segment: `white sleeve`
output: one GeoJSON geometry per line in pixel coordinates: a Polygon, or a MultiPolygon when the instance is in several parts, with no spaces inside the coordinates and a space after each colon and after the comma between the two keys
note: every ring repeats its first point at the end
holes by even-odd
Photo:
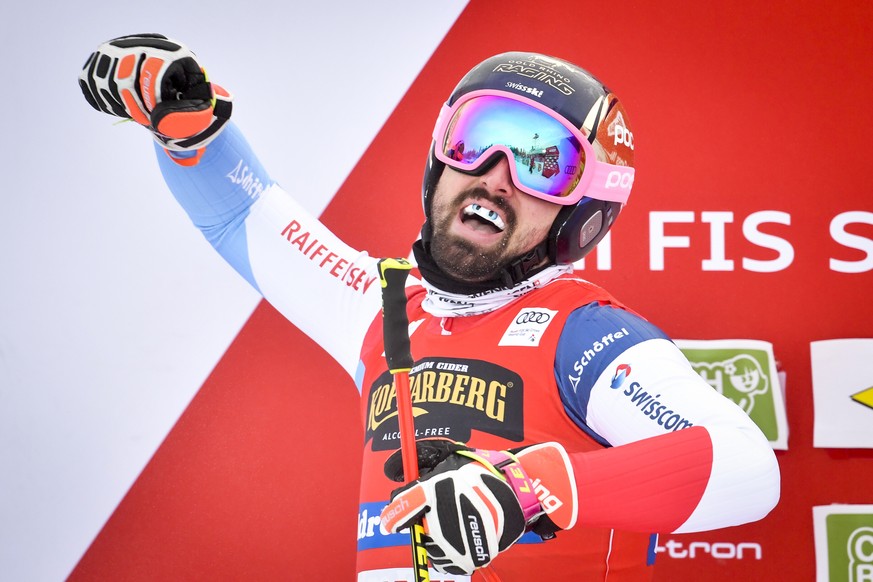
{"type": "Polygon", "coordinates": [[[775,454],[761,431],[741,408],[717,392],[694,371],[681,351],[670,341],[658,338],[644,341],[630,347],[604,369],[591,391],[587,419],[592,429],[616,446],[695,426],[704,427],[710,436],[712,450],[710,476],[700,500],[688,518],[675,532],[679,533],[714,529],[760,519],[774,507],[779,498],[780,476],[775,454]],[[620,364],[631,371],[623,378],[616,378],[620,364]]]}
{"type": "Polygon", "coordinates": [[[282,189],[275,185],[266,190],[253,206],[245,222],[252,273],[264,297],[282,314],[322,347],[354,378],[358,366],[360,351],[366,333],[381,307],[381,292],[375,258],[348,246],[308,213],[282,189]]]}
{"type": "Polygon", "coordinates": [[[376,268],[377,260],[345,244],[271,179],[236,126],[230,122],[217,139],[208,146],[199,162],[192,165],[179,164],[156,146],[158,159],[165,181],[181,206],[219,254],[271,303],[278,311],[326,350],[352,377],[356,376],[360,351],[365,335],[381,307],[381,291],[376,268]]]}
{"type": "Polygon", "coordinates": [[[780,477],[775,455],[764,435],[744,411],[705,382],[663,331],[632,313],[605,305],[589,304],[569,316],[556,352],[556,377],[566,413],[590,436],[608,447],[596,474],[587,476],[589,491],[600,491],[596,504],[606,509],[603,524],[621,514],[635,528],[645,516],[626,502],[630,496],[646,507],[659,507],[657,514],[670,516],[658,525],[668,527],[669,531],[686,532],[719,528],[760,519],[770,511],[779,498],[780,477]]]}

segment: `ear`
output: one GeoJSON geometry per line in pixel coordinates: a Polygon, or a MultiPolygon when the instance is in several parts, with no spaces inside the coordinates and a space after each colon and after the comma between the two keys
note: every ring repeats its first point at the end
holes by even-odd
{"type": "Polygon", "coordinates": [[[549,234],[549,257],[557,264],[571,264],[581,259],[593,250],[606,234],[617,217],[621,209],[621,204],[614,202],[608,202],[584,197],[578,204],[562,208],[553,224],[549,234]]]}

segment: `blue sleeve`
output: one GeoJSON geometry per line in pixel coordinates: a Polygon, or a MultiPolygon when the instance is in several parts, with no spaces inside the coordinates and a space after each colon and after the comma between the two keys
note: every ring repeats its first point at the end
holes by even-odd
{"type": "Polygon", "coordinates": [[[254,287],[259,290],[253,275],[249,259],[246,236],[245,221],[253,204],[273,182],[234,123],[228,123],[224,130],[206,149],[198,164],[191,166],[177,164],[159,145],[155,145],[160,169],[167,184],[175,197],[192,221],[221,256],[254,287]]]}
{"type": "Polygon", "coordinates": [[[656,338],[669,339],[660,329],[641,318],[622,309],[596,303],[591,303],[571,313],[561,333],[555,357],[555,374],[565,411],[578,426],[601,444],[610,444],[587,426],[587,414],[589,399],[595,383],[605,369],[631,347],[645,341],[656,338]]]}

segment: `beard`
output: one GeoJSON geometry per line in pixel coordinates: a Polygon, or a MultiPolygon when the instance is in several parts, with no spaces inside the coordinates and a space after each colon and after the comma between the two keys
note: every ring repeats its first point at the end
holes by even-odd
{"type": "Polygon", "coordinates": [[[459,193],[454,199],[433,212],[432,233],[430,244],[430,253],[439,268],[456,280],[467,282],[481,282],[496,279],[504,268],[515,256],[509,256],[509,243],[516,226],[516,217],[512,208],[501,198],[492,196],[483,188],[474,188],[459,193]],[[470,200],[487,200],[490,204],[504,211],[506,227],[503,232],[500,242],[489,247],[482,247],[457,235],[449,234],[450,227],[458,215],[464,202],[470,200]]]}

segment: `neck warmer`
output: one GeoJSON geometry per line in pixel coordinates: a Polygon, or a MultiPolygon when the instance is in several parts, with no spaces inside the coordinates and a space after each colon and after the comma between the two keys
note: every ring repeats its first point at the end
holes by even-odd
{"type": "Polygon", "coordinates": [[[490,312],[506,305],[521,296],[547,283],[564,274],[572,271],[572,265],[547,265],[513,286],[506,286],[501,279],[478,283],[460,282],[451,278],[440,269],[425,250],[422,241],[418,239],[413,246],[413,250],[417,265],[423,279],[422,284],[427,293],[421,307],[432,315],[439,317],[455,317],[476,315],[490,312]]]}

